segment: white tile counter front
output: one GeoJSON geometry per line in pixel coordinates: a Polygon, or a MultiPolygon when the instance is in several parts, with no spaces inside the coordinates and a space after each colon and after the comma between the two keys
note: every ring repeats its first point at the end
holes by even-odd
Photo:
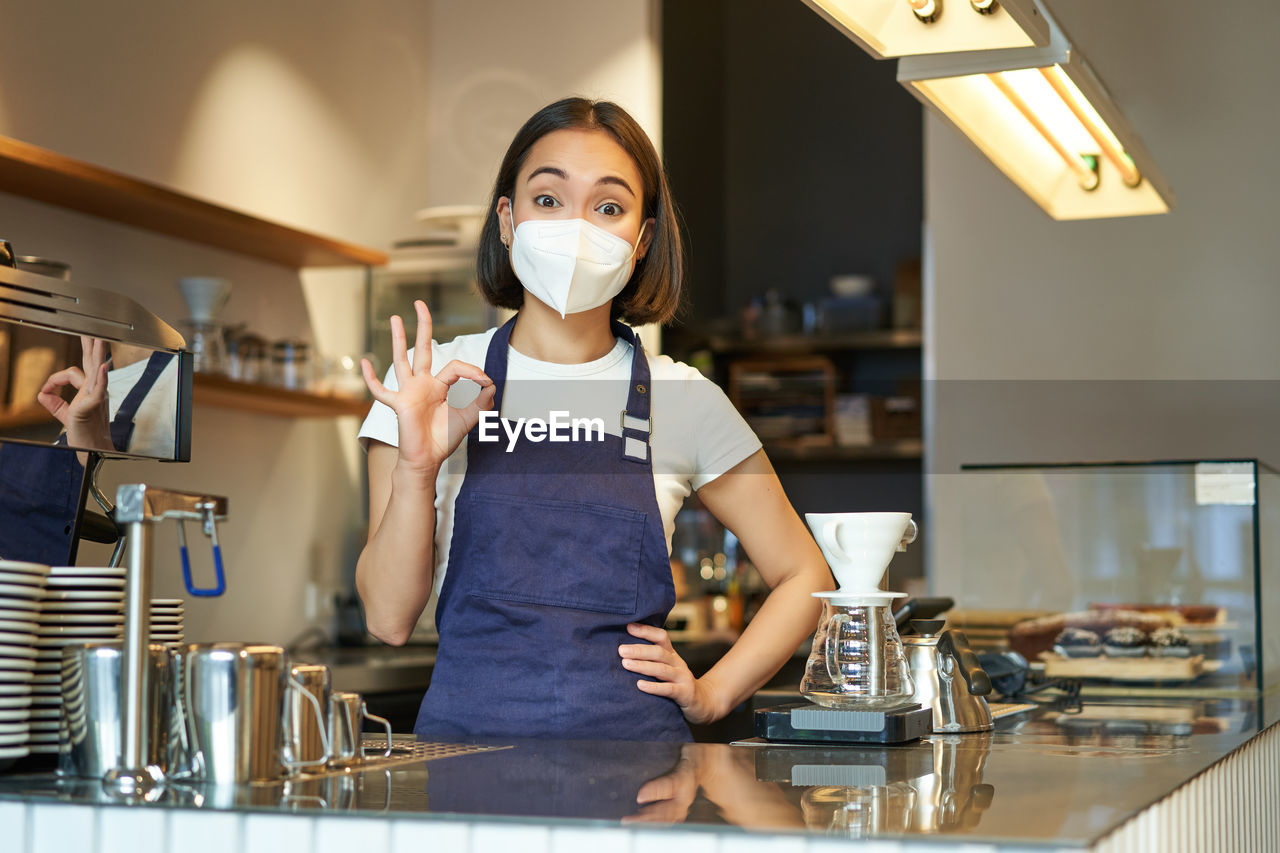
{"type": "Polygon", "coordinates": [[[1177,730],[1135,729],[1132,706],[1117,716],[1124,726],[1086,728],[1054,711],[1039,711],[992,735],[935,736],[903,747],[813,747],[530,742],[481,754],[471,753],[360,772],[329,788],[299,786],[272,797],[254,793],[250,806],[211,807],[212,798],[174,794],[169,804],[110,805],[95,783],[60,783],[49,773],[0,776],[0,849],[7,853],[258,853],[299,850],[320,853],[420,853],[428,851],[547,853],[618,851],[625,853],[832,853],[850,848],[878,853],[1098,850],[1107,853],[1280,850],[1280,726],[1259,716],[1261,702],[1197,701],[1188,706],[1195,725],[1177,730]],[[662,795],[649,805],[637,804],[637,794],[656,778],[662,795]]]}
{"type": "MultiPolygon", "coordinates": [[[[338,816],[311,817],[306,815],[210,814],[184,810],[149,810],[145,808],[8,802],[0,804],[0,825],[8,836],[5,849],[14,853],[255,853],[279,853],[283,851],[313,851],[317,853],[422,853],[426,850],[465,853],[679,853],[830,853],[849,849],[850,839],[792,836],[748,836],[703,830],[586,827],[451,821],[408,818],[385,819],[338,816]]],[[[937,842],[881,840],[861,840],[856,848],[863,853],[909,853],[923,849],[938,849],[937,842]]],[[[1032,850],[1042,853],[1079,848],[960,843],[946,846],[962,853],[1032,850]]]]}

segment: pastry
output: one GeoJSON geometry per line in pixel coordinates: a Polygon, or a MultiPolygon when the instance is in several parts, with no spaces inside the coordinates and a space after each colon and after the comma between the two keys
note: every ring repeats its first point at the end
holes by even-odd
{"type": "Polygon", "coordinates": [[[1148,636],[1146,632],[1139,628],[1131,626],[1120,626],[1107,631],[1103,638],[1103,652],[1110,657],[1142,657],[1147,654],[1148,636]]]}
{"type": "Polygon", "coordinates": [[[1149,632],[1169,624],[1168,620],[1158,615],[1118,609],[1062,613],[1021,622],[1009,630],[1009,644],[1011,649],[1021,654],[1028,660],[1034,660],[1043,652],[1051,650],[1058,634],[1068,627],[1084,629],[1100,635],[1115,627],[1130,626],[1149,632]]]}
{"type": "Polygon", "coordinates": [[[1062,630],[1055,639],[1053,649],[1057,654],[1065,658],[1097,657],[1102,651],[1098,635],[1090,630],[1069,627],[1062,630]]]}
{"type": "Polygon", "coordinates": [[[1188,637],[1180,629],[1170,627],[1157,629],[1150,636],[1151,654],[1157,657],[1170,657],[1185,658],[1190,656],[1191,651],[1188,637]]]}
{"type": "Polygon", "coordinates": [[[1166,619],[1169,625],[1176,627],[1187,625],[1205,626],[1221,623],[1225,618],[1225,609],[1212,605],[1117,603],[1091,603],[1088,607],[1092,610],[1129,610],[1159,616],[1166,619]]]}

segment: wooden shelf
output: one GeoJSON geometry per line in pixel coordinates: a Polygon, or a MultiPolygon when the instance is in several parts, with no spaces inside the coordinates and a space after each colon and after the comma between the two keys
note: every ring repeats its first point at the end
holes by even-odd
{"type": "Polygon", "coordinates": [[[332,417],[348,415],[364,417],[371,406],[371,401],[290,390],[278,387],[239,382],[222,377],[197,374],[193,383],[193,403],[253,413],[285,417],[332,417]]]}
{"type": "Polygon", "coordinates": [[[840,445],[765,443],[765,450],[770,459],[776,461],[873,461],[918,460],[923,458],[923,441],[919,439],[900,439],[866,445],[840,445]]]}
{"type": "Polygon", "coordinates": [[[711,336],[707,343],[708,348],[717,353],[763,352],[768,353],[807,353],[854,349],[906,349],[919,348],[922,344],[922,332],[917,329],[884,329],[833,335],[788,335],[760,338],[751,340],[724,336],[711,336]]]}
{"type": "Polygon", "coordinates": [[[20,196],[167,235],[296,268],[329,266],[384,265],[388,258],[385,252],[304,232],[188,196],[156,184],[146,182],[10,138],[0,136],[0,191],[20,196]]]}
{"type": "Polygon", "coordinates": [[[42,406],[38,405],[20,410],[0,413],[0,429],[16,429],[47,424],[52,420],[52,415],[42,406]]]}

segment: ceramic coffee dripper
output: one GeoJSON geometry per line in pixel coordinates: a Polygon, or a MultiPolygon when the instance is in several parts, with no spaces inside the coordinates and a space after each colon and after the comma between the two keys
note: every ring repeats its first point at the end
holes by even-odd
{"type": "Polygon", "coordinates": [[[192,276],[179,279],[179,287],[188,308],[188,315],[191,321],[198,322],[215,323],[219,321],[220,314],[230,296],[231,284],[225,279],[214,277],[202,277],[192,276]]]}
{"type": "Polygon", "coordinates": [[[842,592],[864,592],[877,590],[892,557],[915,540],[919,528],[907,512],[867,512],[863,513],[807,513],[805,518],[842,592]]]}

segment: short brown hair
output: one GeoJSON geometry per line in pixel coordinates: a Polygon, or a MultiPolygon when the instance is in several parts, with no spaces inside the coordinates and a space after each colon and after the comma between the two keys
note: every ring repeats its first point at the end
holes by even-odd
{"type": "Polygon", "coordinates": [[[512,309],[521,308],[525,291],[511,268],[507,249],[502,245],[496,207],[502,196],[514,201],[516,180],[531,148],[540,138],[556,130],[571,129],[602,130],[610,134],[635,162],[642,180],[644,219],[654,219],[653,235],[646,255],[637,263],[628,283],[614,300],[611,315],[633,325],[668,321],[678,309],[684,273],[684,254],[674,205],[664,170],[652,142],[632,116],[615,103],[570,97],[546,106],[531,117],[515,135],[501,163],[479,240],[477,274],[480,292],[491,305],[512,309]]]}

